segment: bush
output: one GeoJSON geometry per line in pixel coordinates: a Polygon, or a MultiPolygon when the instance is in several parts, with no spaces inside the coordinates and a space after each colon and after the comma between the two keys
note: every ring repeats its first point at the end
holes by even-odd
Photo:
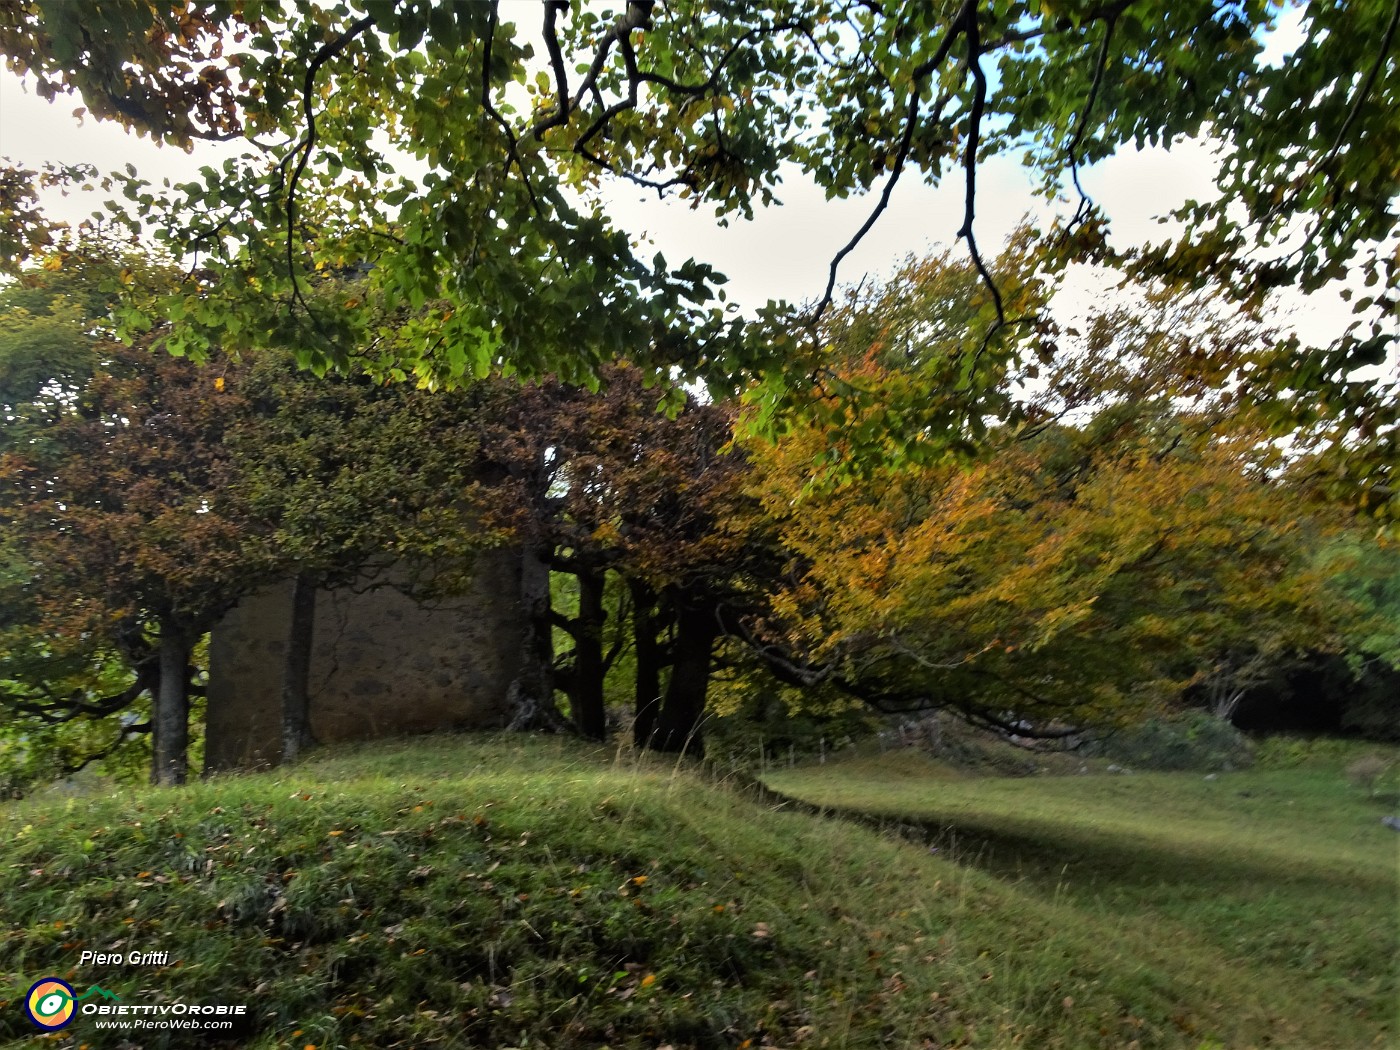
{"type": "Polygon", "coordinates": [[[1354,760],[1346,767],[1345,774],[1348,780],[1355,786],[1366,791],[1370,795],[1375,795],[1377,783],[1390,769],[1394,762],[1379,754],[1369,753],[1354,760]]]}
{"type": "Polygon", "coordinates": [[[1301,737],[1282,735],[1275,735],[1263,739],[1256,745],[1255,754],[1256,762],[1260,768],[1275,769],[1286,769],[1323,764],[1337,766],[1355,756],[1359,746],[1357,741],[1336,737],[1301,737]]]}
{"type": "Polygon", "coordinates": [[[1253,762],[1252,748],[1247,738],[1229,723],[1203,712],[1194,711],[1147,721],[1115,732],[1091,745],[1091,752],[1137,769],[1170,771],[1183,770],[1231,770],[1249,767],[1253,762]]]}
{"type": "Polygon", "coordinates": [[[1341,729],[1369,740],[1385,742],[1400,741],[1400,669],[1387,666],[1381,661],[1373,659],[1361,664],[1342,701],[1341,729]]]}
{"type": "Polygon", "coordinates": [[[804,761],[848,747],[875,734],[881,720],[869,707],[851,699],[807,698],[800,691],[781,688],[770,691],[731,689],[713,708],[705,724],[706,755],[721,766],[756,768],[767,762],[804,761]],[[801,706],[804,699],[812,699],[811,706],[801,706]]]}

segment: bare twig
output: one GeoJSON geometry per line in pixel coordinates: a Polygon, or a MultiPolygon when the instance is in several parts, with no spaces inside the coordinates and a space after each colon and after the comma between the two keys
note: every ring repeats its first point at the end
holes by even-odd
{"type": "Polygon", "coordinates": [[[1096,62],[1090,90],[1079,119],[1076,131],[1067,149],[1073,185],[1079,196],[1079,202],[1074,215],[1061,234],[1061,240],[1068,238],[1075,227],[1084,221],[1094,203],[1080,183],[1078,151],[1088,127],[1089,121],[1099,93],[1107,63],[1111,42],[1118,16],[1116,12],[1106,16],[1104,22],[1104,32],[1096,62]]]}
{"type": "MultiPolygon", "coordinates": [[[[958,37],[966,33],[969,19],[975,24],[976,10],[975,0],[965,0],[933,56],[912,71],[912,80],[903,130],[892,169],[874,209],[853,237],[833,258],[829,266],[828,281],[820,301],[805,323],[814,333],[821,319],[833,301],[838,272],[841,263],[859,244],[888,206],[893,191],[906,165],[918,125],[921,106],[920,97],[924,80],[946,61],[958,37]]],[[[935,110],[935,121],[946,101],[941,99],[935,110]]]]}
{"type": "Polygon", "coordinates": [[[1006,321],[1002,296],[982,257],[975,238],[974,230],[977,164],[977,152],[987,96],[987,79],[981,64],[982,52],[975,5],[968,5],[965,32],[968,48],[968,67],[974,81],[974,93],[969,113],[964,157],[965,183],[964,221],[957,235],[967,241],[969,252],[983,282],[993,298],[997,319],[993,332],[1005,325],[1006,321]]]}

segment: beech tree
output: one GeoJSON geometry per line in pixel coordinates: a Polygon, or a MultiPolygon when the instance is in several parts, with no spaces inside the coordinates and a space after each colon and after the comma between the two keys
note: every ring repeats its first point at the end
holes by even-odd
{"type": "Polygon", "coordinates": [[[243,398],[247,408],[223,436],[236,470],[221,498],[262,537],[282,578],[294,577],[293,606],[283,679],[283,762],[290,762],[315,741],[310,730],[308,685],[317,589],[350,584],[363,574],[395,566],[427,596],[451,588],[470,565],[473,554],[499,541],[476,520],[467,485],[478,456],[483,415],[479,388],[437,392],[373,381],[362,372],[318,379],[299,371],[288,354],[263,353],[225,370],[224,389],[243,398]]]}
{"type": "Polygon", "coordinates": [[[794,583],[774,596],[771,615],[755,629],[756,640],[798,681],[838,684],[889,709],[950,708],[984,725],[1083,726],[1132,719],[1200,684],[1219,700],[1222,718],[1242,693],[1305,652],[1339,648],[1352,613],[1306,556],[1333,515],[1326,507],[1306,508],[1298,487],[1270,478],[1253,441],[1193,437],[1190,418],[1142,415],[1130,422],[1116,418],[1112,443],[1097,444],[1093,428],[1055,428],[1021,444],[999,443],[995,455],[970,467],[926,466],[804,495],[805,438],[792,437],[757,458],[757,482],[794,560],[794,583]]]}
{"type": "Polygon", "coordinates": [[[1248,374],[1272,353],[1273,336],[1253,313],[1222,314],[1211,301],[1166,297],[1093,315],[1071,347],[1022,367],[1006,384],[1012,424],[993,427],[960,451],[936,440],[878,472],[810,471],[811,463],[848,460],[850,439],[907,390],[911,371],[945,368],[959,360],[957,306],[972,285],[966,268],[942,258],[909,265],[891,284],[845,303],[832,318],[829,337],[849,386],[862,392],[772,441],[751,443],[752,490],[773,522],[790,563],[767,614],[749,624],[750,639],[778,673],[793,684],[839,688],[892,711],[947,707],[978,723],[1027,735],[1131,718],[1197,687],[1215,698],[1224,717],[1243,691],[1305,652],[1342,648],[1358,612],[1332,585],[1311,551],[1351,525],[1348,515],[1326,499],[1303,432],[1297,444],[1274,444],[1266,416],[1246,392],[1248,374]]]}
{"type": "Polygon", "coordinates": [[[77,773],[96,760],[118,761],[117,754],[150,734],[151,724],[137,703],[143,694],[153,695],[156,689],[154,656],[144,638],[65,638],[46,630],[32,585],[33,567],[8,529],[0,543],[0,797],[21,796],[33,786],[77,773]],[[130,642],[123,652],[114,642],[130,642]]]}
{"type": "Polygon", "coordinates": [[[152,353],[150,346],[100,343],[92,377],[38,438],[0,459],[0,500],[10,530],[24,550],[45,633],[65,638],[100,637],[130,654],[141,685],[153,685],[154,735],[153,780],[161,785],[185,781],[191,653],[198,640],[251,582],[267,578],[271,557],[253,543],[246,522],[228,514],[217,494],[230,482],[234,466],[222,438],[242,409],[241,399],[216,387],[214,378],[187,361],[152,353]],[[143,680],[144,668],[153,663],[153,680],[143,680]],[[141,654],[148,645],[154,658],[141,654]]]}
{"type": "MultiPolygon", "coordinates": [[[[346,378],[314,380],[272,356],[241,364],[220,359],[202,367],[143,346],[98,343],[92,377],[79,389],[76,400],[0,460],[0,500],[8,535],[22,550],[24,608],[12,613],[52,651],[91,638],[74,656],[108,649],[124,655],[134,677],[130,686],[101,701],[86,691],[67,704],[47,686],[47,708],[57,720],[116,713],[147,691],[155,700],[155,779],[162,784],[184,780],[190,649],[234,603],[258,587],[293,575],[311,593],[394,561],[432,560],[434,578],[423,587],[448,587],[474,551],[495,541],[472,520],[461,473],[477,452],[478,434],[468,392],[446,395],[346,378]]],[[[285,761],[313,742],[306,717],[310,610],[303,609],[287,645],[285,761]]],[[[35,676],[16,668],[14,680],[33,683],[35,676]]],[[[14,697],[33,711],[40,696],[14,697]]]]}
{"type": "MultiPolygon", "coordinates": [[[[132,713],[142,694],[155,696],[159,685],[158,655],[151,638],[130,621],[117,618],[99,631],[74,631],[52,624],[45,608],[52,594],[39,584],[35,555],[45,544],[33,545],[20,523],[6,514],[0,533],[0,655],[0,703],[6,767],[14,790],[22,790],[28,782],[74,773],[95,760],[109,757],[153,728],[151,722],[132,713]]],[[[50,428],[71,415],[80,395],[103,363],[103,336],[113,298],[99,286],[120,271],[123,256],[109,245],[105,251],[70,255],[70,266],[38,266],[0,290],[0,448],[6,470],[20,462],[61,457],[50,428]]]]}
{"type": "MultiPolygon", "coordinates": [[[[1270,32],[1290,6],[1270,0],[1223,4],[1210,0],[974,0],[905,4],[852,0],[692,0],[523,5],[395,0],[255,0],[101,5],[75,20],[66,4],[2,0],[0,53],[48,99],[68,94],[88,114],[182,148],[204,139],[247,141],[247,153],[166,192],[121,177],[131,225],[151,224],[176,258],[198,258],[184,286],[130,307],[130,326],[155,315],[183,322],[171,345],[178,353],[282,344],[320,368],[364,353],[381,372],[450,383],[497,368],[585,383],[621,355],[664,376],[674,369],[728,391],[761,377],[772,409],[787,409],[828,372],[819,337],[849,253],[879,220],[902,181],[956,179],[966,202],[956,236],[986,292],[973,318],[983,347],[964,379],[970,390],[990,390],[1044,314],[1019,310],[979,238],[979,169],[988,156],[1013,155],[1075,208],[1026,258],[1048,275],[1067,260],[1093,261],[1178,288],[1205,288],[1255,306],[1280,287],[1312,290],[1354,272],[1366,279],[1354,329],[1327,347],[1284,343],[1258,386],[1285,427],[1321,409],[1346,433],[1388,431],[1396,421],[1395,399],[1363,400],[1353,370],[1381,362],[1394,342],[1397,263],[1391,245],[1400,193],[1400,65],[1394,58],[1400,11],[1388,0],[1304,4],[1299,42],[1284,62],[1269,58],[1270,32]],[[747,322],[718,303],[722,279],[703,261],[643,257],[591,192],[604,179],[687,200],[725,221],[775,201],[782,178],[795,169],[834,197],[868,196],[869,214],[831,260],[828,280],[803,309],[775,303],[747,322]],[[1183,206],[1184,233],[1147,250],[1118,246],[1082,186],[1083,169],[1125,147],[1174,144],[1192,136],[1218,147],[1217,195],[1183,206]],[[326,270],[364,266],[365,288],[332,302],[307,294],[326,270]],[[386,306],[415,311],[404,324],[384,325],[386,306]]],[[[12,164],[4,179],[6,240],[19,258],[46,238],[31,188],[41,176],[12,164]]],[[[1347,471],[1376,501],[1396,500],[1383,456],[1348,456],[1347,471]]],[[[898,430],[866,446],[876,452],[907,436],[898,430]]]]}
{"type": "MultiPolygon", "coordinates": [[[[30,752],[42,750],[33,731],[111,716],[121,719],[115,732],[76,733],[85,752],[67,748],[61,767],[77,766],[145,726],[129,710],[145,694],[153,700],[154,780],[172,784],[185,779],[191,650],[221,615],[247,592],[294,575],[310,593],[392,560],[432,559],[438,586],[446,586],[471,552],[494,540],[470,520],[462,471],[471,467],[479,439],[472,392],[438,393],[351,376],[315,380],[277,352],[193,364],[157,349],[169,330],[160,327],[130,347],[111,339],[103,279],[137,276],[99,244],[71,245],[0,294],[0,399],[6,418],[0,437],[0,502],[5,557],[0,612],[7,652],[0,670],[5,708],[24,717],[30,752]]],[[[304,607],[288,646],[286,758],[311,741],[305,715],[310,616],[304,607]]]]}
{"type": "Polygon", "coordinates": [[[731,437],[733,409],[690,400],[672,417],[658,410],[659,389],[648,387],[638,369],[622,366],[604,370],[605,387],[596,393],[554,380],[516,390],[501,386],[500,416],[483,434],[483,459],[497,469],[483,500],[486,522],[510,528],[526,545],[526,561],[575,579],[578,611],[569,617],[545,599],[534,607],[532,637],[547,640],[559,626],[572,642],[556,668],[551,645],[546,676],[568,696],[574,729],[586,736],[601,739],[606,731],[605,678],[623,643],[633,646],[634,738],[638,745],[665,751],[700,750],[700,727],[716,641],[724,629],[725,605],[737,593],[753,558],[752,537],[729,527],[742,496],[743,455],[723,452],[731,437]],[[611,576],[628,595],[608,646],[606,589],[611,576]]]}

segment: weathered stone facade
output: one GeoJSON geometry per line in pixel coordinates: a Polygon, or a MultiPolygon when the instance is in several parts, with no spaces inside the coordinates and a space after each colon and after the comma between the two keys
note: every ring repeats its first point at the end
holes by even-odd
{"type": "MultiPolygon", "coordinates": [[[[318,592],[310,680],[312,733],[322,744],[452,728],[496,728],[508,719],[507,692],[520,667],[523,614],[519,600],[520,560],[513,552],[495,551],[478,556],[470,590],[458,597],[420,601],[411,595],[407,574],[388,570],[362,579],[356,586],[318,592]]],[[[291,580],[245,598],[211,633],[205,771],[210,772],[275,765],[281,754],[281,684],[291,612],[291,580]]]]}

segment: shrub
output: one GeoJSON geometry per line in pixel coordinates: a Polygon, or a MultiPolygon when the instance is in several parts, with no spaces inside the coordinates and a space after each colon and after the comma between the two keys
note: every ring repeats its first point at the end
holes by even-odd
{"type": "Polygon", "coordinates": [[[1246,737],[1226,721],[1198,710],[1172,716],[1150,719],[1102,738],[1092,748],[1093,752],[1133,768],[1168,771],[1179,770],[1229,770],[1249,767],[1253,761],[1252,747],[1246,737]]]}
{"type": "Polygon", "coordinates": [[[1263,739],[1256,745],[1255,752],[1256,763],[1260,768],[1275,769],[1287,769],[1310,765],[1326,764],[1337,766],[1355,755],[1359,745],[1356,741],[1335,737],[1301,737],[1282,735],[1275,735],[1263,739]]]}
{"type": "Polygon", "coordinates": [[[1348,780],[1355,786],[1366,791],[1370,795],[1375,795],[1377,782],[1391,767],[1392,761],[1379,754],[1369,753],[1354,760],[1346,767],[1345,774],[1348,780]]]}
{"type": "Polygon", "coordinates": [[[880,718],[866,706],[853,700],[818,697],[810,707],[802,707],[802,693],[784,688],[771,691],[732,689],[726,690],[705,725],[707,758],[721,766],[756,767],[766,762],[804,761],[851,746],[856,742],[874,735],[880,724],[880,718]]]}

